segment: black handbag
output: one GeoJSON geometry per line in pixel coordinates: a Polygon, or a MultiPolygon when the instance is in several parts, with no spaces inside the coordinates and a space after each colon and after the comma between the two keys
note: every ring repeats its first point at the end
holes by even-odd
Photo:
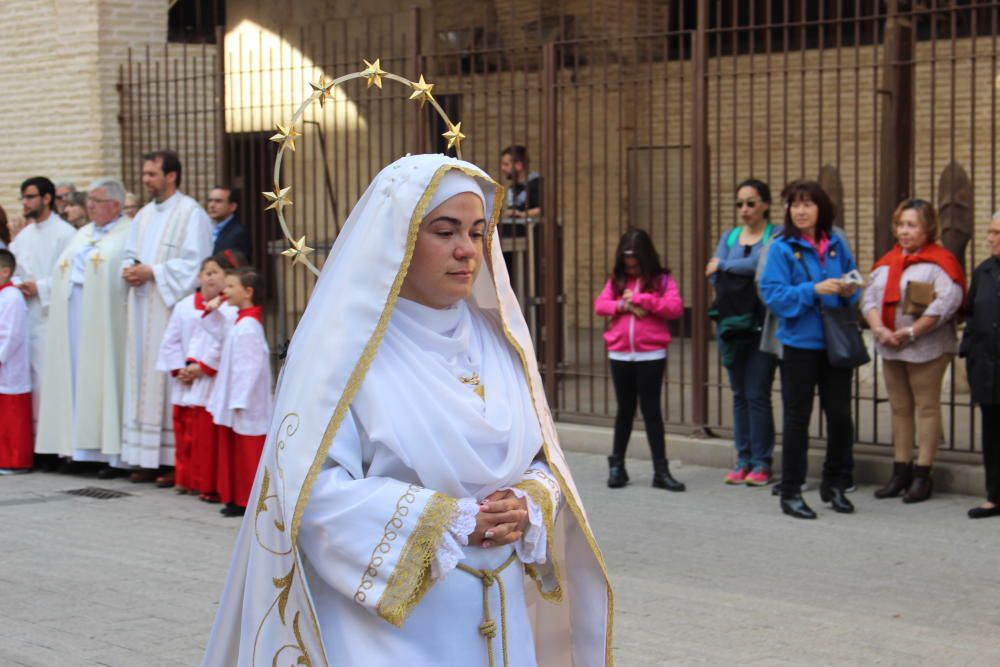
{"type": "Polygon", "coordinates": [[[855,369],[870,362],[870,358],[862,336],[857,310],[853,307],[827,308],[820,306],[826,346],[827,359],[830,365],[837,368],[855,369]]]}
{"type": "MultiPolygon", "coordinates": [[[[828,363],[835,368],[855,369],[871,361],[862,336],[857,309],[851,306],[832,308],[823,307],[819,295],[815,300],[820,310],[824,333],[828,363]]],[[[798,255],[808,278],[809,272],[804,259],[798,255]]]]}

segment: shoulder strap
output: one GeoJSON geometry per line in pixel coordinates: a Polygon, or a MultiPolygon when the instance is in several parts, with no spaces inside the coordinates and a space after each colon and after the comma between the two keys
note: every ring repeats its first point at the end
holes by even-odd
{"type": "Polygon", "coordinates": [[[727,249],[731,249],[735,246],[738,241],[739,236],[742,229],[738,226],[732,229],[729,233],[726,241],[727,249]]]}

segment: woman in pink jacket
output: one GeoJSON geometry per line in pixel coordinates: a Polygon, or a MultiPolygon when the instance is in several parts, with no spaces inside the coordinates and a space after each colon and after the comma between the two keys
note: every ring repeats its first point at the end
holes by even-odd
{"type": "Polygon", "coordinates": [[[631,229],[623,235],[618,245],[612,275],[595,302],[595,313],[600,316],[611,317],[610,323],[604,334],[618,406],[615,422],[613,452],[609,459],[609,488],[623,487],[629,480],[624,463],[637,403],[642,411],[654,466],[653,486],[672,491],[684,491],[686,487],[671,476],[665,449],[664,426],[660,405],[667,350],[671,338],[666,321],[680,318],[683,313],[683,301],[669,270],[663,267],[649,235],[641,229],[631,229]]]}

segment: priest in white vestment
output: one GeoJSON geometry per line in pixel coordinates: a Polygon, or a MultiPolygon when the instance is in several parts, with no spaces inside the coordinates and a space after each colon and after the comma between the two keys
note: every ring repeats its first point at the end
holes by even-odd
{"type": "Polygon", "coordinates": [[[75,461],[112,462],[121,452],[122,399],[124,375],[124,353],[126,284],[121,276],[121,265],[131,221],[122,214],[125,190],[119,181],[105,177],[91,184],[87,198],[88,215],[92,222],[81,228],[58,260],[50,281],[51,296],[45,353],[48,360],[42,375],[46,390],[42,397],[35,452],[70,457],[75,461]]]}
{"type": "Polygon", "coordinates": [[[402,157],[382,171],[365,192],[338,237],[291,343],[276,391],[274,416],[202,667],[309,663],[315,666],[437,665],[582,667],[612,664],[612,593],[603,562],[558,441],[541,382],[528,329],[511,288],[495,231],[503,200],[502,188],[476,166],[438,154],[402,157]]]}
{"type": "Polygon", "coordinates": [[[19,232],[9,246],[17,261],[17,269],[13,282],[23,293],[27,301],[31,326],[31,365],[33,413],[36,423],[36,433],[42,386],[45,338],[51,292],[50,278],[58,259],[76,233],[75,229],[54,211],[55,185],[46,177],[32,177],[21,184],[21,198],[24,218],[30,222],[19,232]]]}
{"type": "MultiPolygon", "coordinates": [[[[171,309],[178,301],[195,290],[200,263],[212,253],[211,222],[198,202],[178,190],[181,166],[176,154],[170,151],[157,151],[143,156],[143,184],[153,199],[137,213],[131,225],[121,268],[122,276],[129,285],[126,312],[124,419],[120,465],[144,469],[133,472],[132,481],[153,481],[158,467],[174,465],[174,444],[167,376],[156,369],[156,361],[171,309]]],[[[157,482],[165,486],[173,485],[171,472],[157,482]]]]}

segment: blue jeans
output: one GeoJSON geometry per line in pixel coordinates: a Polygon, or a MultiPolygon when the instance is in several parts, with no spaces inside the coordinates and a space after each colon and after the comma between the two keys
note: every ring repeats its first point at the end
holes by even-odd
{"type": "Polygon", "coordinates": [[[771,395],[777,360],[775,356],[759,350],[759,335],[751,341],[750,348],[736,353],[733,364],[727,368],[733,395],[734,438],[740,467],[752,468],[762,465],[771,466],[775,439],[775,431],[771,395]]]}

